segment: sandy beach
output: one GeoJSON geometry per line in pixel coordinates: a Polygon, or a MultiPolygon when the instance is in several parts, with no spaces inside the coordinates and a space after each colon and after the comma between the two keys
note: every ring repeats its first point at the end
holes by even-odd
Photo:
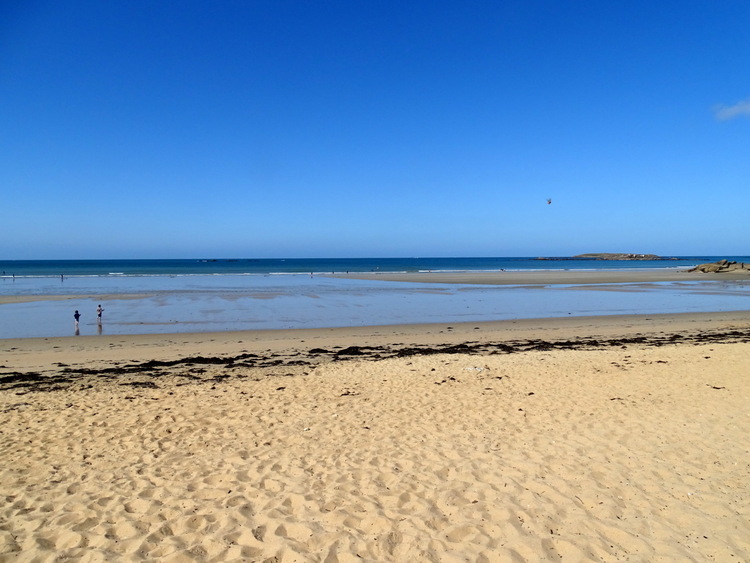
{"type": "Polygon", "coordinates": [[[722,280],[727,281],[749,281],[750,275],[747,271],[713,274],[676,269],[619,269],[605,270],[601,269],[583,270],[541,270],[466,272],[416,272],[388,273],[384,272],[340,274],[338,276],[347,278],[389,281],[502,285],[534,285],[643,283],[722,280]]]}
{"type": "Polygon", "coordinates": [[[750,312],[577,318],[479,323],[228,333],[0,340],[0,561],[326,561],[740,561],[750,559],[750,379],[750,312]]]}

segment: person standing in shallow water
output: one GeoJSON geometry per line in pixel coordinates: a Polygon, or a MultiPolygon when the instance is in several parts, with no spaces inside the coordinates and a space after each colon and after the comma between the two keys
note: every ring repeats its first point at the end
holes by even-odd
{"type": "Polygon", "coordinates": [[[102,322],[102,314],[104,309],[102,308],[101,304],[99,304],[96,310],[97,314],[97,320],[98,324],[101,324],[102,322]]]}
{"type": "Polygon", "coordinates": [[[78,310],[75,310],[74,314],[75,324],[75,328],[78,329],[79,327],[79,321],[81,316],[78,310]]]}

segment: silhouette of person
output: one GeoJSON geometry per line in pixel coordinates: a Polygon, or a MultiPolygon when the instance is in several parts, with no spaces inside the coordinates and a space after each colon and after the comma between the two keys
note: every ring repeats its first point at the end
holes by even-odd
{"type": "Polygon", "coordinates": [[[102,314],[104,309],[102,308],[101,304],[99,304],[96,310],[97,314],[97,320],[98,324],[101,324],[102,322],[102,314]]]}

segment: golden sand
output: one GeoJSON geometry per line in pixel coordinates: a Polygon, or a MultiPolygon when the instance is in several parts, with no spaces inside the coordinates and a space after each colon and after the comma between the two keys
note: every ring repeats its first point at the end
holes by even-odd
{"type": "Polygon", "coordinates": [[[368,561],[748,561],[750,553],[750,313],[609,318],[244,333],[0,340],[0,561],[368,561]]]}

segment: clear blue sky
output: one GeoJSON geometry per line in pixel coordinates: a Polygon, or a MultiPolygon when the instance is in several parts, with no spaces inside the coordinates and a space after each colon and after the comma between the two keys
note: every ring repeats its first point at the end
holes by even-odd
{"type": "Polygon", "coordinates": [[[11,1],[0,1],[0,259],[216,257],[505,256],[570,255],[585,252],[651,252],[661,254],[750,254],[750,6],[746,0],[533,1],[347,0],[11,1]]]}

